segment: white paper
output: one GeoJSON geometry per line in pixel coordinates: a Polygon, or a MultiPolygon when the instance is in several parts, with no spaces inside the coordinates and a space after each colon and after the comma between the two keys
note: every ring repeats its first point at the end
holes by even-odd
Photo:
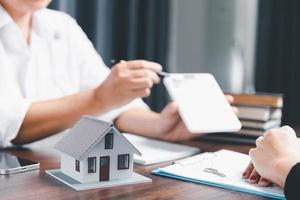
{"type": "Polygon", "coordinates": [[[280,197],[284,197],[283,191],[279,186],[263,187],[259,186],[256,184],[252,184],[248,183],[246,179],[242,179],[242,175],[246,167],[249,163],[250,159],[248,155],[243,154],[227,150],[223,150],[213,153],[202,153],[184,160],[176,162],[175,164],[159,169],[163,172],[173,174],[177,176],[185,177],[216,184],[220,184],[233,187],[237,187],[246,190],[258,193],[261,193],[275,195],[280,197]],[[206,168],[212,168],[227,176],[223,177],[212,173],[208,173],[203,170],[206,168]]]}
{"type": "Polygon", "coordinates": [[[178,104],[179,113],[188,129],[191,133],[201,133],[224,132],[230,132],[239,131],[241,127],[241,124],[232,109],[215,79],[211,74],[204,73],[200,74],[171,74],[170,77],[164,77],[164,83],[168,92],[173,100],[178,104]]]}
{"type": "Polygon", "coordinates": [[[139,164],[146,165],[158,163],[173,160],[179,159],[199,153],[200,150],[197,148],[179,144],[172,143],[156,140],[150,139],[140,136],[138,136],[130,134],[123,134],[142,154],[141,156],[135,155],[134,156],[134,161],[139,164]]]}

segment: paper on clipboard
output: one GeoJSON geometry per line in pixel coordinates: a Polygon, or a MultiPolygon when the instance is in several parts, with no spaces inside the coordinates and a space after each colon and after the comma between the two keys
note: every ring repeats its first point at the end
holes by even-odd
{"type": "Polygon", "coordinates": [[[249,156],[244,154],[227,150],[222,150],[212,153],[209,152],[196,155],[182,160],[176,161],[172,165],[154,170],[153,173],[161,176],[173,178],[197,183],[206,185],[228,189],[252,194],[260,196],[269,197],[276,199],[285,199],[283,191],[280,187],[275,185],[268,187],[262,187],[257,184],[252,184],[248,182],[244,179],[242,179],[242,174],[244,171],[246,166],[249,164],[250,160],[249,156]]]}
{"type": "Polygon", "coordinates": [[[179,112],[185,124],[190,132],[195,133],[229,132],[239,131],[242,125],[226,99],[216,80],[211,74],[205,73],[201,73],[199,74],[171,74],[163,80],[168,92],[171,97],[178,105],[179,112]]]}

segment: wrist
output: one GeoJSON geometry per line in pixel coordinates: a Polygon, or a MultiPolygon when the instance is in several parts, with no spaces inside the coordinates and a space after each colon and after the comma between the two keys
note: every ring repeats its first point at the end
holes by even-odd
{"type": "Polygon", "coordinates": [[[91,99],[90,110],[92,110],[96,114],[108,112],[110,110],[111,110],[110,106],[107,99],[108,94],[105,92],[105,88],[104,88],[100,86],[91,91],[91,99]]]}
{"type": "Polygon", "coordinates": [[[298,161],[296,159],[290,158],[286,158],[278,161],[275,168],[276,168],[276,173],[274,177],[276,177],[276,178],[275,182],[280,186],[283,188],[285,185],[286,180],[289,173],[292,168],[298,161]]]}
{"type": "Polygon", "coordinates": [[[158,139],[164,139],[165,135],[170,131],[168,125],[167,125],[168,123],[164,118],[161,113],[154,113],[153,116],[151,124],[153,124],[153,134],[152,132],[153,138],[158,139]]]}

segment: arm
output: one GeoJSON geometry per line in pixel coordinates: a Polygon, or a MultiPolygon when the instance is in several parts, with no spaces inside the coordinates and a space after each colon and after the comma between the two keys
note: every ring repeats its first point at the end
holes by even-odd
{"type": "Polygon", "coordinates": [[[156,139],[160,139],[170,141],[177,141],[188,140],[194,137],[187,129],[179,116],[177,109],[177,105],[174,103],[169,103],[164,109],[161,113],[157,113],[150,110],[142,109],[132,109],[128,111],[123,113],[115,120],[115,124],[118,129],[122,132],[126,132],[144,136],[156,139]]]}
{"type": "Polygon", "coordinates": [[[18,135],[12,142],[14,144],[21,144],[28,143],[44,138],[53,134],[59,132],[72,126],[83,114],[87,114],[94,115],[103,113],[107,111],[107,108],[104,106],[99,106],[102,104],[96,102],[95,94],[93,90],[82,92],[76,94],[58,99],[45,101],[35,102],[31,104],[26,114],[22,125],[18,135]]]}
{"type": "Polygon", "coordinates": [[[26,114],[19,132],[17,136],[12,141],[13,144],[20,144],[29,143],[54,134],[72,126],[83,114],[99,115],[124,105],[139,97],[147,97],[150,93],[150,89],[154,83],[159,83],[159,78],[155,72],[161,70],[161,66],[155,63],[139,60],[135,61],[129,61],[116,64],[108,76],[99,86],[94,89],[85,91],[69,96],[57,99],[32,103],[26,114]]]}

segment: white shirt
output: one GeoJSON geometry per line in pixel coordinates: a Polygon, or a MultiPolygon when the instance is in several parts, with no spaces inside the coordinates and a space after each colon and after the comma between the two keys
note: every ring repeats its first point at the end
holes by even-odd
{"type": "MultiPolygon", "coordinates": [[[[43,9],[34,13],[33,18],[30,45],[27,45],[19,28],[5,10],[0,5],[0,147],[5,147],[11,145],[10,141],[15,138],[18,133],[31,102],[58,98],[84,90],[96,87],[107,77],[110,71],[105,65],[102,60],[85,34],[76,22],[71,17],[64,13],[47,9],[43,9]]],[[[112,120],[122,112],[133,107],[147,107],[140,98],[121,108],[100,117],[107,120],[112,120]]],[[[51,145],[60,138],[57,136],[51,143],[49,138],[35,143],[35,146],[44,145],[51,145]]]]}

